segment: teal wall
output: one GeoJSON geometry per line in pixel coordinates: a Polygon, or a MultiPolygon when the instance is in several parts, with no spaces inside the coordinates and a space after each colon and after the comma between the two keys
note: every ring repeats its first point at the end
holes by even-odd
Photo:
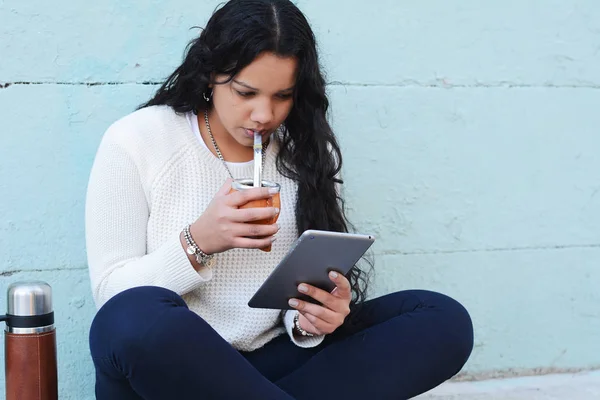
{"type": "MultiPolygon", "coordinates": [[[[355,225],[378,236],[374,294],[415,287],[444,291],[462,301],[471,311],[476,327],[476,348],[465,370],[465,378],[600,367],[600,4],[597,0],[409,1],[405,0],[339,1],[297,1],[314,25],[328,77],[333,122],[345,152],[346,193],[355,225]]],[[[84,197],[89,170],[101,136],[110,123],[134,109],[180,61],[186,43],[206,21],[218,1],[127,2],[108,0],[93,2],[63,2],[0,0],[0,84],[7,87],[0,89],[0,295],[14,281],[33,278],[47,280],[54,288],[57,317],[61,400],[93,398],[93,371],[87,348],[87,331],[94,312],[86,266],[83,219],[84,197]]],[[[4,372],[0,362],[0,386],[3,392],[4,372]]],[[[2,294],[0,310],[6,309],[2,294]]]]}

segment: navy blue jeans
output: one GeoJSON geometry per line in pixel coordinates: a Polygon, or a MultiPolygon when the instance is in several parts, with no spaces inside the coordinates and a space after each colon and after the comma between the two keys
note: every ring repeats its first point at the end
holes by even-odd
{"type": "Polygon", "coordinates": [[[184,400],[191,399],[261,400],[272,399],[361,399],[407,399],[429,390],[458,373],[469,357],[473,346],[473,327],[467,311],[456,301],[442,294],[426,291],[402,291],[371,300],[363,304],[355,316],[347,321],[316,348],[302,349],[293,344],[285,333],[259,349],[248,353],[238,352],[200,317],[188,309],[184,301],[175,293],[159,287],[141,287],[125,291],[110,299],[98,312],[91,326],[90,347],[96,370],[96,395],[99,400],[138,399],[184,400]]]}

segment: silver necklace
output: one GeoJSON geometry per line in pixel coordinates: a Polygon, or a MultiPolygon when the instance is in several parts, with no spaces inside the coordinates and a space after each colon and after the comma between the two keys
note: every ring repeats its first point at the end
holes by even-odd
{"type": "MultiPolygon", "coordinates": [[[[204,116],[205,124],[215,151],[218,157],[221,161],[232,179],[236,180],[235,179],[232,174],[227,165],[215,140],[210,127],[208,116],[208,112],[205,108],[204,112],[204,116]]],[[[265,141],[262,145],[262,166],[264,171],[264,169],[266,154],[267,143],[265,141]]]]}

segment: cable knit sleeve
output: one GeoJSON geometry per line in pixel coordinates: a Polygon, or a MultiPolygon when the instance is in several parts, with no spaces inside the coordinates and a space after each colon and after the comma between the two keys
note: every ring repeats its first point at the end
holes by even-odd
{"type": "Polygon", "coordinates": [[[181,295],[193,290],[212,278],[212,270],[205,268],[198,273],[192,266],[179,240],[179,232],[173,232],[164,244],[150,254],[146,254],[147,250],[146,238],[149,213],[148,201],[137,166],[125,149],[113,140],[110,135],[105,135],[98,150],[90,176],[87,192],[85,214],[87,256],[94,299],[98,308],[113,296],[122,291],[137,286],[159,286],[172,290],[181,295]]]}
{"type": "Polygon", "coordinates": [[[286,310],[283,319],[284,325],[288,334],[291,339],[293,343],[300,347],[305,348],[310,348],[315,347],[322,343],[326,335],[322,335],[310,337],[298,337],[294,335],[293,330],[293,322],[294,318],[298,311],[294,310],[286,310]]]}

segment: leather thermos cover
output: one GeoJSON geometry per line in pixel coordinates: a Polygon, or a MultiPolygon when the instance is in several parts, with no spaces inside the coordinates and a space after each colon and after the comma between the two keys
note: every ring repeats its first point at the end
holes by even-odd
{"type": "Polygon", "coordinates": [[[56,330],[48,332],[35,334],[17,334],[5,332],[5,348],[6,400],[58,400],[56,338],[56,330]]]}

